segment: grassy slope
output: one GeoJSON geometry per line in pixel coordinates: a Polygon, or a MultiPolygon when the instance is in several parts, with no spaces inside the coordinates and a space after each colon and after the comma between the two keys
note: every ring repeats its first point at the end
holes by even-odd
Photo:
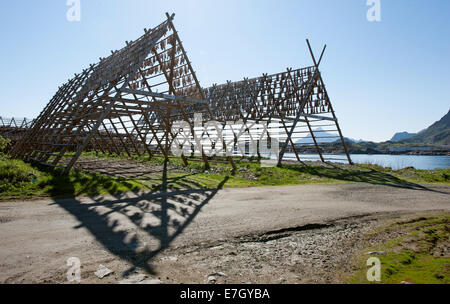
{"type": "MultiPolygon", "coordinates": [[[[170,168],[180,168],[176,173],[169,173],[166,182],[168,188],[215,188],[225,181],[224,187],[278,186],[321,183],[356,182],[397,184],[418,183],[433,183],[450,184],[450,169],[436,170],[417,170],[413,169],[393,170],[372,165],[344,166],[325,166],[321,164],[311,164],[307,166],[293,165],[285,165],[281,168],[275,167],[261,167],[258,163],[245,160],[236,160],[237,170],[233,175],[229,164],[216,162],[212,163],[211,170],[205,171],[201,163],[191,161],[187,167],[183,167],[180,159],[171,159],[170,168]]],[[[80,170],[73,170],[66,176],[34,167],[19,160],[0,159],[0,199],[21,198],[40,196],[68,196],[89,195],[144,190],[159,190],[162,186],[162,173],[155,173],[145,178],[120,178],[91,173],[80,170]]],[[[151,165],[162,165],[163,159],[157,157],[151,159],[135,156],[134,161],[147,162],[151,165]]],[[[95,158],[112,158],[112,156],[99,155],[95,158]]],[[[93,153],[85,153],[83,157],[94,157],[93,153]]],[[[122,155],[115,158],[130,158],[122,155]]]]}
{"type": "Polygon", "coordinates": [[[135,191],[144,188],[141,184],[135,181],[109,177],[98,174],[87,173],[82,171],[72,170],[69,175],[64,176],[59,174],[59,172],[49,172],[30,165],[19,160],[0,159],[0,199],[23,198],[45,196],[58,197],[84,195],[93,195],[111,193],[117,193],[131,191],[135,191]]]}
{"type": "Polygon", "coordinates": [[[375,255],[381,260],[381,281],[378,283],[391,284],[396,284],[404,282],[420,284],[450,284],[450,257],[448,252],[448,248],[450,233],[450,215],[447,213],[434,216],[416,218],[405,222],[397,222],[372,232],[369,238],[374,239],[383,234],[394,235],[401,235],[397,237],[371,246],[362,251],[357,259],[357,270],[353,276],[349,280],[350,283],[360,283],[364,284],[369,283],[366,278],[367,265],[365,264],[368,257],[367,253],[374,251],[382,251],[386,253],[385,255],[375,255]]]}

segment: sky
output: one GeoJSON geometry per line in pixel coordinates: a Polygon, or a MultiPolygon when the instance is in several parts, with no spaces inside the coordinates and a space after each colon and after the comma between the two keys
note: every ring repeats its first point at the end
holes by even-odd
{"type": "Polygon", "coordinates": [[[202,87],[229,80],[237,81],[245,77],[252,77],[284,71],[287,67],[298,68],[313,65],[304,39],[309,38],[317,57],[325,43],[327,47],[320,69],[345,137],[379,142],[390,139],[394,133],[403,131],[418,132],[444,116],[450,109],[450,0],[381,0],[381,21],[368,22],[367,12],[371,7],[363,0],[239,0],[215,1],[191,0],[177,1],[129,0],[80,0],[80,21],[69,22],[67,0],[2,0],[0,4],[0,117],[36,117],[63,83],[102,57],[108,56],[110,51],[122,48],[127,40],[134,40],[144,33],[143,29],[152,27],[165,20],[165,12],[176,13],[174,23],[202,87]]]}

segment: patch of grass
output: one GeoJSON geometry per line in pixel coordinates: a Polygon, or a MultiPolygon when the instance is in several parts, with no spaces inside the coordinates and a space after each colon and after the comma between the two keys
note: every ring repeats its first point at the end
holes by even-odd
{"type": "MultiPolygon", "coordinates": [[[[275,167],[261,167],[259,162],[248,158],[238,157],[233,157],[237,170],[232,174],[232,167],[225,159],[221,162],[210,160],[210,169],[206,170],[198,157],[188,158],[188,165],[184,166],[183,161],[179,158],[170,158],[170,166],[184,169],[194,171],[200,174],[207,173],[214,173],[224,176],[231,175],[235,177],[243,178],[239,184],[245,187],[252,186],[274,186],[319,183],[354,182],[399,184],[418,183],[450,184],[450,169],[426,170],[418,170],[411,168],[399,170],[394,170],[376,165],[365,165],[363,164],[351,166],[340,164],[326,165],[316,162],[307,164],[307,166],[296,164],[284,164],[281,168],[275,167]]],[[[130,159],[161,165],[164,161],[163,157],[157,155],[150,158],[148,155],[136,156],[138,155],[129,156],[125,154],[118,155],[114,154],[113,155],[90,152],[85,152],[82,156],[89,157],[116,159],[130,159]]]]}
{"type": "Polygon", "coordinates": [[[386,255],[377,255],[381,262],[381,281],[377,283],[392,284],[397,284],[402,282],[406,282],[416,284],[450,284],[450,258],[448,250],[449,246],[450,228],[450,214],[446,213],[430,217],[420,217],[404,222],[399,222],[393,223],[374,232],[371,236],[396,233],[402,236],[390,240],[379,243],[363,250],[357,260],[357,270],[349,280],[349,283],[372,283],[367,281],[366,275],[367,267],[364,265],[368,257],[367,252],[376,251],[384,251],[386,255]]]}
{"type": "Polygon", "coordinates": [[[147,187],[138,181],[124,179],[106,176],[100,174],[90,173],[79,170],[71,170],[68,175],[61,175],[59,170],[51,171],[36,167],[22,161],[14,159],[0,158],[0,199],[13,199],[26,198],[40,196],[47,196],[56,197],[85,195],[112,194],[133,191],[137,191],[147,187]]]}
{"type": "MultiPolygon", "coordinates": [[[[370,165],[350,166],[331,166],[320,164],[310,164],[306,166],[296,165],[283,165],[283,167],[261,167],[259,163],[236,162],[237,167],[236,171],[225,187],[231,187],[230,183],[233,181],[237,182],[239,186],[245,187],[256,186],[277,186],[288,185],[311,184],[325,184],[347,182],[359,182],[375,184],[405,185],[414,187],[418,184],[436,183],[437,184],[450,184],[450,180],[440,177],[446,173],[435,169],[434,172],[428,172],[428,177],[420,175],[412,177],[401,172],[383,170],[370,165]]],[[[208,172],[209,174],[230,175],[231,166],[223,164],[213,164],[208,172]]],[[[205,174],[205,171],[201,171],[198,176],[205,174]]]]}
{"type": "Polygon", "coordinates": [[[427,184],[450,184],[450,169],[421,170],[410,167],[397,170],[394,170],[388,167],[384,167],[377,165],[357,165],[356,168],[376,170],[375,171],[392,175],[392,176],[403,180],[407,182],[411,182],[427,184]]]}
{"type": "Polygon", "coordinates": [[[138,191],[146,188],[143,184],[138,181],[121,178],[111,177],[96,173],[90,173],[79,170],[71,170],[68,175],[50,174],[39,180],[38,185],[45,195],[46,194],[54,197],[57,196],[65,196],[69,195],[73,196],[84,195],[113,194],[128,192],[133,191],[138,191]]]}
{"type": "Polygon", "coordinates": [[[424,181],[428,183],[437,183],[448,184],[450,181],[450,169],[442,169],[438,170],[414,170],[416,177],[417,178],[424,181]]]}
{"type": "MultiPolygon", "coordinates": [[[[352,166],[341,164],[325,165],[318,162],[307,163],[307,166],[296,164],[284,164],[281,168],[275,167],[262,167],[256,159],[241,157],[233,157],[237,169],[233,176],[240,177],[248,180],[247,184],[242,186],[252,186],[256,185],[263,186],[291,185],[311,183],[352,182],[383,183],[402,184],[412,183],[433,184],[450,184],[450,169],[422,170],[411,168],[396,170],[372,164],[360,164],[352,166]]],[[[152,158],[147,155],[132,155],[131,157],[126,154],[105,154],[93,152],[83,152],[82,156],[109,159],[129,159],[161,165],[164,161],[163,157],[155,154],[152,158]]],[[[182,159],[175,157],[170,159],[170,166],[183,168],[196,171],[200,173],[206,172],[202,162],[199,157],[188,158],[188,166],[184,166],[182,159]]],[[[232,170],[231,166],[223,157],[222,162],[210,160],[210,164],[211,168],[206,171],[228,176],[232,170]]]]}
{"type": "MultiPolygon", "coordinates": [[[[171,158],[168,167],[167,179],[164,184],[173,189],[186,189],[215,188],[226,179],[225,187],[234,187],[279,186],[309,184],[326,184],[348,182],[359,182],[377,184],[385,184],[395,186],[420,187],[419,183],[425,183],[429,182],[449,184],[450,169],[438,170],[416,170],[412,169],[394,170],[374,165],[359,165],[353,166],[324,164],[315,162],[304,165],[289,163],[280,167],[263,167],[258,161],[247,158],[235,157],[236,171],[223,157],[221,161],[211,160],[209,170],[205,169],[200,157],[189,158],[187,167],[180,158],[171,158]]],[[[113,177],[81,170],[71,170],[69,175],[63,177],[58,170],[50,171],[44,168],[31,166],[19,160],[14,160],[3,157],[0,164],[0,199],[19,198],[38,196],[68,196],[91,195],[142,190],[160,190],[163,184],[161,169],[152,173],[146,174],[145,178],[141,176],[126,178],[113,177]]],[[[92,152],[84,152],[81,157],[99,161],[103,159],[136,161],[145,163],[150,167],[163,165],[164,161],[163,156],[134,155],[130,157],[126,154],[116,155],[103,154],[92,152]]]]}
{"type": "Polygon", "coordinates": [[[2,194],[7,193],[24,193],[26,196],[28,193],[32,193],[36,191],[36,183],[37,179],[41,176],[41,172],[20,160],[10,159],[4,158],[0,158],[0,193],[2,194]]]}
{"type": "MultiPolygon", "coordinates": [[[[168,173],[168,186],[172,188],[192,187],[197,188],[216,188],[226,177],[228,182],[223,186],[228,188],[245,187],[298,185],[305,184],[326,184],[348,182],[360,182],[376,184],[383,184],[402,187],[420,187],[419,183],[426,183],[431,180],[423,178],[416,174],[412,175],[410,171],[417,172],[413,169],[405,170],[394,170],[374,165],[358,165],[354,166],[342,165],[326,165],[316,162],[305,165],[295,164],[285,164],[281,167],[262,167],[256,159],[252,159],[240,157],[234,157],[234,161],[237,168],[233,171],[231,165],[222,157],[222,161],[210,160],[210,168],[206,171],[200,157],[189,158],[187,167],[180,158],[171,158],[168,167],[183,172],[192,173],[185,176],[171,172],[168,173]]],[[[162,156],[156,155],[150,158],[146,155],[139,156],[135,155],[129,156],[125,154],[113,155],[90,152],[85,152],[82,157],[94,159],[118,159],[133,160],[159,166],[163,164],[164,160],[162,156]]],[[[154,174],[142,182],[154,190],[160,187],[154,184],[161,184],[161,174],[154,174]]],[[[436,181],[450,185],[450,181],[438,177],[446,170],[433,170],[429,175],[436,181]]]]}

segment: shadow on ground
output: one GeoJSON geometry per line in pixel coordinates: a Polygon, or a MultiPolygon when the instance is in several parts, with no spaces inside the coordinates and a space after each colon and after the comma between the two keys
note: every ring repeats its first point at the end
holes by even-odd
{"type": "MultiPolygon", "coordinates": [[[[99,199],[93,199],[93,202],[82,202],[76,199],[54,199],[55,203],[78,219],[81,224],[74,229],[86,228],[106,250],[123,260],[128,262],[131,266],[124,274],[130,273],[138,267],[144,269],[151,274],[156,274],[150,262],[159,253],[170,245],[189,225],[203,208],[217,193],[227,181],[228,177],[224,178],[217,188],[209,189],[168,190],[167,163],[164,163],[161,184],[157,187],[159,190],[144,194],[134,193],[134,195],[126,194],[121,194],[99,199]]],[[[169,179],[171,184],[183,186],[182,177],[169,179]]]]}
{"type": "MultiPolygon", "coordinates": [[[[156,191],[142,194],[136,190],[132,194],[128,193],[112,195],[97,199],[93,198],[91,202],[85,202],[75,199],[54,199],[55,203],[78,219],[80,223],[75,229],[86,228],[106,250],[121,259],[128,262],[131,266],[125,273],[129,273],[139,267],[144,269],[151,274],[156,274],[151,263],[155,256],[170,245],[192,222],[202,209],[218,192],[225,185],[229,178],[225,177],[215,189],[202,189],[202,186],[192,181],[187,182],[185,178],[196,173],[189,173],[176,177],[168,178],[168,162],[162,165],[160,184],[152,188],[156,191]],[[188,190],[172,190],[176,187],[188,190]],[[169,189],[169,184],[174,187],[169,189]]],[[[426,191],[436,191],[418,184],[410,183],[388,173],[378,171],[371,169],[357,171],[351,168],[343,168],[335,166],[287,166],[296,172],[324,178],[346,181],[379,184],[394,187],[426,191]]],[[[131,172],[127,172],[128,168],[123,167],[120,174],[132,175],[136,169],[132,168],[131,172]]],[[[85,185],[96,189],[95,184],[85,185]]],[[[94,182],[102,183],[101,179],[94,182]]],[[[73,188],[71,193],[76,194],[73,188]]],[[[66,190],[69,197],[70,191],[66,190]]]]}
{"type": "Polygon", "coordinates": [[[168,165],[164,170],[163,163],[148,163],[140,161],[128,159],[116,159],[82,158],[75,164],[74,168],[88,171],[94,173],[99,173],[103,175],[114,177],[134,179],[145,180],[150,180],[154,179],[156,175],[161,175],[165,169],[168,174],[169,173],[180,173],[187,172],[185,168],[179,168],[170,163],[168,165]]]}
{"type": "Polygon", "coordinates": [[[397,188],[428,191],[437,192],[441,193],[441,192],[416,183],[409,182],[386,172],[379,171],[369,168],[362,170],[355,170],[350,167],[349,168],[337,166],[331,163],[326,163],[330,166],[289,166],[290,169],[300,173],[307,174],[318,177],[350,182],[357,182],[388,186],[397,188]]]}

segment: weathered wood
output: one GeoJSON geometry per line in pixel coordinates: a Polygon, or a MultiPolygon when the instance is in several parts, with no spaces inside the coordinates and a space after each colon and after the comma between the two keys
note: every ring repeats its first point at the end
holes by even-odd
{"type": "MultiPolygon", "coordinates": [[[[221,144],[213,134],[225,131],[228,122],[242,121],[243,126],[239,131],[249,138],[253,136],[250,130],[257,123],[264,122],[269,129],[276,128],[281,132],[280,138],[284,140],[280,154],[280,163],[289,145],[299,162],[301,157],[296,150],[298,136],[305,132],[310,134],[321,160],[326,161],[320,150],[319,136],[315,135],[315,122],[332,121],[351,164],[350,157],[318,67],[323,59],[325,47],[317,62],[308,40],[308,47],[315,65],[295,70],[288,67],[285,72],[253,78],[246,78],[237,82],[228,81],[203,90],[173,23],[174,15],[167,15],[167,19],[134,41],[127,42],[125,47],[100,60],[61,86],[45,108],[33,122],[12,150],[12,155],[56,167],[62,166],[62,159],[68,160],[64,172],[68,172],[85,149],[106,153],[148,154],[161,153],[167,161],[171,158],[169,147],[177,138],[179,132],[172,129],[175,122],[181,120],[189,125],[189,129],[206,167],[210,165],[201,141],[209,140],[213,149],[221,144]],[[214,120],[221,125],[211,133],[206,130],[197,135],[194,125],[195,114],[203,114],[202,123],[214,120]],[[300,130],[307,127],[307,131],[300,130]]],[[[0,116],[0,128],[21,128],[25,124],[17,120],[4,121],[0,116]]],[[[227,145],[231,144],[223,137],[221,141],[223,152],[228,150],[227,145]]],[[[232,157],[226,156],[232,167],[236,168],[232,157]]],[[[235,150],[237,142],[235,137],[230,152],[235,150]]],[[[187,164],[188,158],[181,154],[182,161],[187,164]]]]}

